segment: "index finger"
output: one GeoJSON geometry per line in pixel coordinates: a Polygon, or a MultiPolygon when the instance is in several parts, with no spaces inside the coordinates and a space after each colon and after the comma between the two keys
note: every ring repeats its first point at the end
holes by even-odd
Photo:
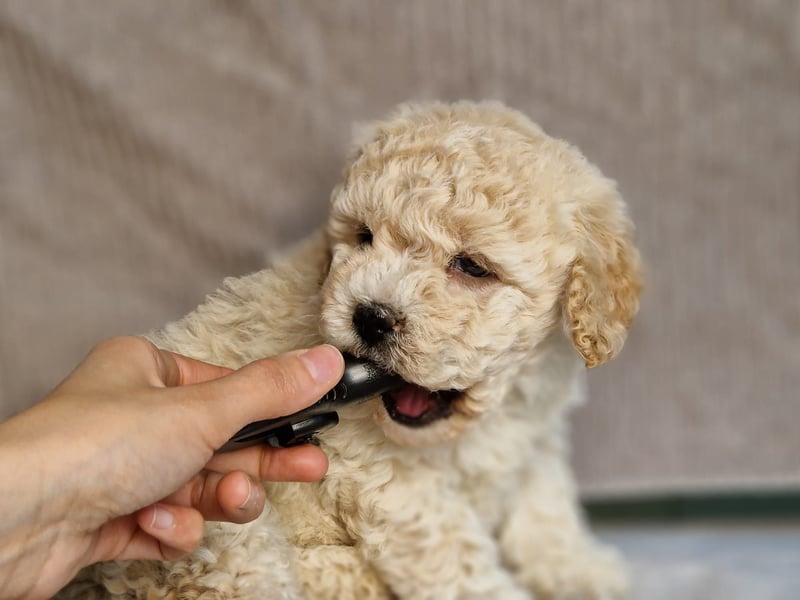
{"type": "Polygon", "coordinates": [[[309,444],[299,446],[284,448],[274,448],[264,445],[254,446],[233,452],[214,455],[207,464],[206,469],[222,473],[229,473],[235,471],[242,471],[261,481],[287,481],[308,482],[317,480],[324,476],[328,468],[328,458],[319,447],[309,444]]]}

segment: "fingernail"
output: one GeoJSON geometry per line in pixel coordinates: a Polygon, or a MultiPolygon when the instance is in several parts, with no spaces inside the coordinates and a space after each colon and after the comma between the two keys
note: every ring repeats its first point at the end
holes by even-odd
{"type": "Polygon", "coordinates": [[[158,505],[154,505],[153,510],[153,515],[151,523],[151,527],[158,529],[168,529],[174,527],[174,517],[171,512],[158,505]]]}
{"type": "Polygon", "coordinates": [[[246,479],[248,486],[248,493],[247,497],[243,503],[239,507],[240,510],[246,510],[250,508],[254,502],[256,498],[256,496],[252,480],[248,476],[246,479]]]}
{"type": "Polygon", "coordinates": [[[342,369],[343,359],[339,351],[332,346],[328,345],[322,345],[306,351],[299,356],[305,365],[309,373],[316,382],[321,383],[329,383],[338,377],[342,369]]]}

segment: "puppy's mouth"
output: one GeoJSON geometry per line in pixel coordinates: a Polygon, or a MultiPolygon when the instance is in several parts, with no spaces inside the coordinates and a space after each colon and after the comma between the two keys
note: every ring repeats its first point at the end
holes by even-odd
{"type": "Polygon", "coordinates": [[[381,395],[383,403],[391,419],[401,424],[412,427],[419,427],[427,425],[435,421],[449,417],[453,412],[453,405],[456,399],[460,396],[461,392],[454,390],[432,391],[418,385],[409,383],[381,395]]]}

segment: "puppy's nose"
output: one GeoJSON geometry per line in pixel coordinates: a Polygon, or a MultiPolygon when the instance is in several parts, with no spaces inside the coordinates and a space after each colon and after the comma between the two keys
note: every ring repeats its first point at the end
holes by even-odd
{"type": "Polygon", "coordinates": [[[359,304],[354,311],[353,320],[353,324],[356,331],[366,344],[370,346],[374,346],[383,341],[397,330],[400,324],[400,320],[397,314],[392,309],[380,304],[370,305],[359,304]]]}

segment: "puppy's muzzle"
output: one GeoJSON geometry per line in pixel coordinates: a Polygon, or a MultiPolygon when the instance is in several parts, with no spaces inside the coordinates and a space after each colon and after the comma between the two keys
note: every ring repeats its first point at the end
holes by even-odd
{"type": "Polygon", "coordinates": [[[356,332],[366,345],[372,347],[378,345],[393,336],[401,330],[403,325],[403,320],[395,311],[385,305],[377,304],[359,304],[356,308],[353,315],[353,326],[356,332]]]}

